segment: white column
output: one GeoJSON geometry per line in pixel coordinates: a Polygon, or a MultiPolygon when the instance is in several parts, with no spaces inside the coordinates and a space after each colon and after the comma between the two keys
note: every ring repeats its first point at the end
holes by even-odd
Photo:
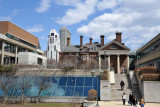
{"type": "Polygon", "coordinates": [[[108,72],[110,69],[110,55],[108,55],[108,72]]]}
{"type": "Polygon", "coordinates": [[[127,72],[129,69],[129,55],[127,55],[127,72]]]}
{"type": "Polygon", "coordinates": [[[2,45],[1,58],[1,63],[3,66],[4,60],[4,42],[2,40],[2,45]]]}
{"type": "Polygon", "coordinates": [[[99,69],[101,69],[101,54],[99,57],[99,69]]]}
{"type": "Polygon", "coordinates": [[[117,73],[120,73],[120,59],[118,54],[117,57],[117,73]]]}
{"type": "Polygon", "coordinates": [[[17,45],[16,44],[15,56],[15,64],[17,64],[17,55],[18,51],[17,53],[18,49],[17,45]]]}

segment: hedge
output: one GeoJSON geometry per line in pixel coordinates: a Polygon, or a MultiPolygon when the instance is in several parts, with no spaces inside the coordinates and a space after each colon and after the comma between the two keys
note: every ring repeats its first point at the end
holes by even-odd
{"type": "Polygon", "coordinates": [[[109,75],[107,74],[103,74],[103,76],[102,80],[109,80],[109,75]]]}
{"type": "Polygon", "coordinates": [[[143,74],[142,82],[143,81],[160,81],[160,74],[143,74]]]}

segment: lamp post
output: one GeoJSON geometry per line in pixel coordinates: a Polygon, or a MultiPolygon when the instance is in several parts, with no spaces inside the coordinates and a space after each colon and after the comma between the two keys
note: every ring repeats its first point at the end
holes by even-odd
{"type": "MultiPolygon", "coordinates": [[[[100,76],[101,80],[103,77],[103,75],[104,71],[102,70],[101,69],[100,74],[101,75],[96,75],[95,77],[97,77],[97,96],[96,100],[97,98],[97,102],[96,106],[99,107],[98,100],[98,77],[100,76]]],[[[95,74],[95,71],[93,69],[91,72],[92,77],[94,77],[95,74]]]]}

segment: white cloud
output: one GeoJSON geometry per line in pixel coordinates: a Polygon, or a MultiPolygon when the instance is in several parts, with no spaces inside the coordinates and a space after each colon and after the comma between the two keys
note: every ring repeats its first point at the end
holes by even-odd
{"type": "Polygon", "coordinates": [[[86,0],[83,2],[79,1],[79,2],[74,1],[73,4],[71,4],[66,2],[62,5],[68,5],[70,4],[70,6],[73,5],[71,6],[75,8],[72,8],[68,9],[65,15],[66,16],[64,16],[59,20],[56,22],[62,25],[70,25],[75,24],[87,19],[89,15],[93,14],[95,12],[95,8],[98,1],[99,0],[86,0]]]}
{"type": "Polygon", "coordinates": [[[100,10],[110,9],[114,8],[117,4],[116,0],[104,0],[100,1],[97,5],[97,8],[100,10]]]}
{"type": "Polygon", "coordinates": [[[0,20],[3,20],[8,21],[12,19],[11,17],[0,16],[0,20]]]}
{"type": "Polygon", "coordinates": [[[38,24],[34,25],[34,26],[27,29],[27,31],[31,33],[36,32],[42,32],[44,30],[43,25],[39,24],[38,24]]]}
{"type": "Polygon", "coordinates": [[[40,6],[37,8],[36,7],[36,12],[41,13],[46,12],[51,6],[51,4],[52,0],[41,0],[40,6]]]}
{"type": "Polygon", "coordinates": [[[20,10],[16,9],[15,9],[13,10],[12,11],[12,16],[14,16],[18,14],[20,10]]]}
{"type": "MultiPolygon", "coordinates": [[[[106,40],[108,43],[111,39],[115,38],[115,32],[118,31],[122,32],[122,41],[126,43],[127,46],[131,48],[131,50],[137,49],[137,47],[139,47],[143,44],[147,42],[152,38],[157,35],[160,31],[160,23],[159,18],[160,20],[160,14],[157,12],[160,12],[160,6],[159,8],[160,1],[158,0],[132,0],[117,0],[117,3],[118,7],[112,9],[113,12],[111,13],[105,13],[95,18],[87,24],[82,26],[76,30],[81,34],[85,34],[83,35],[89,36],[93,38],[99,39],[99,36],[103,34],[106,35],[106,40]]],[[[102,10],[105,8],[101,8],[102,10]]]]}

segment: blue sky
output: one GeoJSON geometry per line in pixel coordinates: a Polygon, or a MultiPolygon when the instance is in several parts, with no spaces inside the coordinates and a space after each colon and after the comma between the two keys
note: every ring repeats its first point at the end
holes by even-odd
{"type": "Polygon", "coordinates": [[[0,20],[8,20],[38,37],[42,48],[42,50],[46,50],[47,44],[47,38],[49,33],[51,29],[56,29],[59,34],[60,28],[64,26],[68,28],[72,35],[71,38],[71,44],[75,45],[80,43],[79,35],[84,35],[84,43],[88,43],[91,36],[93,38],[93,42],[100,41],[100,35],[105,35],[105,43],[115,39],[115,32],[117,31],[122,32],[122,40],[132,51],[140,47],[151,39],[159,33],[160,33],[160,0],[0,0],[0,20]]]}

